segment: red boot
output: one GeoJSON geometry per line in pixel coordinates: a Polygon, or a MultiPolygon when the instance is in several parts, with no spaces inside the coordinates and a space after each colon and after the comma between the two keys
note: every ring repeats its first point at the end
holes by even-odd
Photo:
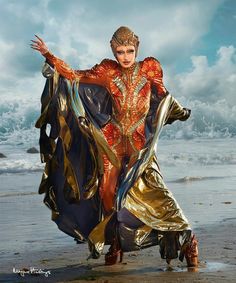
{"type": "Polygon", "coordinates": [[[120,257],[119,263],[120,262],[122,262],[123,258],[123,251],[122,251],[119,243],[117,238],[114,238],[113,242],[110,247],[108,252],[106,253],[105,258],[105,265],[113,265],[117,263],[118,257],[120,257]]]}
{"type": "Polygon", "coordinates": [[[197,267],[198,265],[198,242],[194,234],[191,238],[190,242],[187,246],[184,251],[184,255],[186,259],[187,265],[189,267],[197,267]]]}

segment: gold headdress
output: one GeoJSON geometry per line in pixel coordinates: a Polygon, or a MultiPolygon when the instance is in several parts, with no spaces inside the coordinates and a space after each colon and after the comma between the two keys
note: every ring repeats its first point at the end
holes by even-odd
{"type": "Polygon", "coordinates": [[[110,43],[114,56],[116,56],[116,48],[121,45],[127,46],[128,45],[132,45],[135,47],[136,55],[137,55],[138,48],[139,44],[139,39],[137,35],[135,35],[133,31],[132,31],[127,27],[122,26],[118,28],[113,35],[111,41],[110,39],[110,43]]]}

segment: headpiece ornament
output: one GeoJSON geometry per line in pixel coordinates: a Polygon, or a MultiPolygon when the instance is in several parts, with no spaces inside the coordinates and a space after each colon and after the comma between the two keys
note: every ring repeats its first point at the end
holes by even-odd
{"type": "Polygon", "coordinates": [[[125,46],[132,45],[135,47],[136,55],[137,55],[138,48],[139,44],[139,40],[138,36],[134,34],[134,32],[127,27],[123,26],[122,26],[118,28],[113,35],[111,40],[110,41],[111,46],[114,56],[116,56],[116,48],[119,46],[123,45],[125,46]]]}

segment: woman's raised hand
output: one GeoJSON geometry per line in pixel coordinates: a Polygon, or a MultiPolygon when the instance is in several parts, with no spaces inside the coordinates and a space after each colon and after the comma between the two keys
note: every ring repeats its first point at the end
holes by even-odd
{"type": "Polygon", "coordinates": [[[31,40],[32,42],[31,44],[31,48],[38,51],[43,55],[49,51],[48,47],[47,46],[43,40],[39,37],[36,35],[35,34],[36,40],[31,40]]]}

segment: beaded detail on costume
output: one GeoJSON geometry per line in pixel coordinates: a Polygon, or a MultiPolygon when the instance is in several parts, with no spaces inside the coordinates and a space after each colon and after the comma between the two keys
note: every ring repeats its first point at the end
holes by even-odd
{"type": "Polygon", "coordinates": [[[78,79],[82,82],[99,84],[105,86],[111,94],[113,102],[112,121],[116,134],[116,135],[110,133],[113,131],[108,131],[106,126],[103,130],[104,135],[109,143],[113,145],[113,150],[122,141],[122,136],[126,136],[134,150],[140,150],[140,146],[145,145],[145,140],[144,129],[140,133],[140,128],[144,128],[145,118],[148,113],[152,86],[156,87],[157,94],[161,96],[165,95],[166,91],[162,81],[162,71],[160,63],[155,58],[149,57],[143,61],[134,63],[130,68],[123,68],[114,60],[105,59],[99,64],[95,65],[92,69],[83,71],[79,70],[74,71],[63,61],[48,52],[44,55],[50,63],[55,66],[59,73],[71,80],[78,79]],[[139,143],[137,144],[138,139],[139,143]]]}
{"type": "MultiPolygon", "coordinates": [[[[121,135],[126,137],[132,147],[134,151],[140,150],[140,146],[136,147],[133,142],[133,134],[138,127],[143,123],[144,124],[146,115],[149,107],[150,91],[145,93],[140,90],[147,84],[147,80],[144,76],[140,76],[140,63],[135,63],[131,68],[127,69],[122,69],[121,68],[122,72],[112,80],[111,87],[111,91],[113,98],[113,121],[110,123],[115,123],[121,131],[121,135]]],[[[145,140],[145,136],[143,135],[143,140],[141,144],[144,145],[145,140]]]]}

